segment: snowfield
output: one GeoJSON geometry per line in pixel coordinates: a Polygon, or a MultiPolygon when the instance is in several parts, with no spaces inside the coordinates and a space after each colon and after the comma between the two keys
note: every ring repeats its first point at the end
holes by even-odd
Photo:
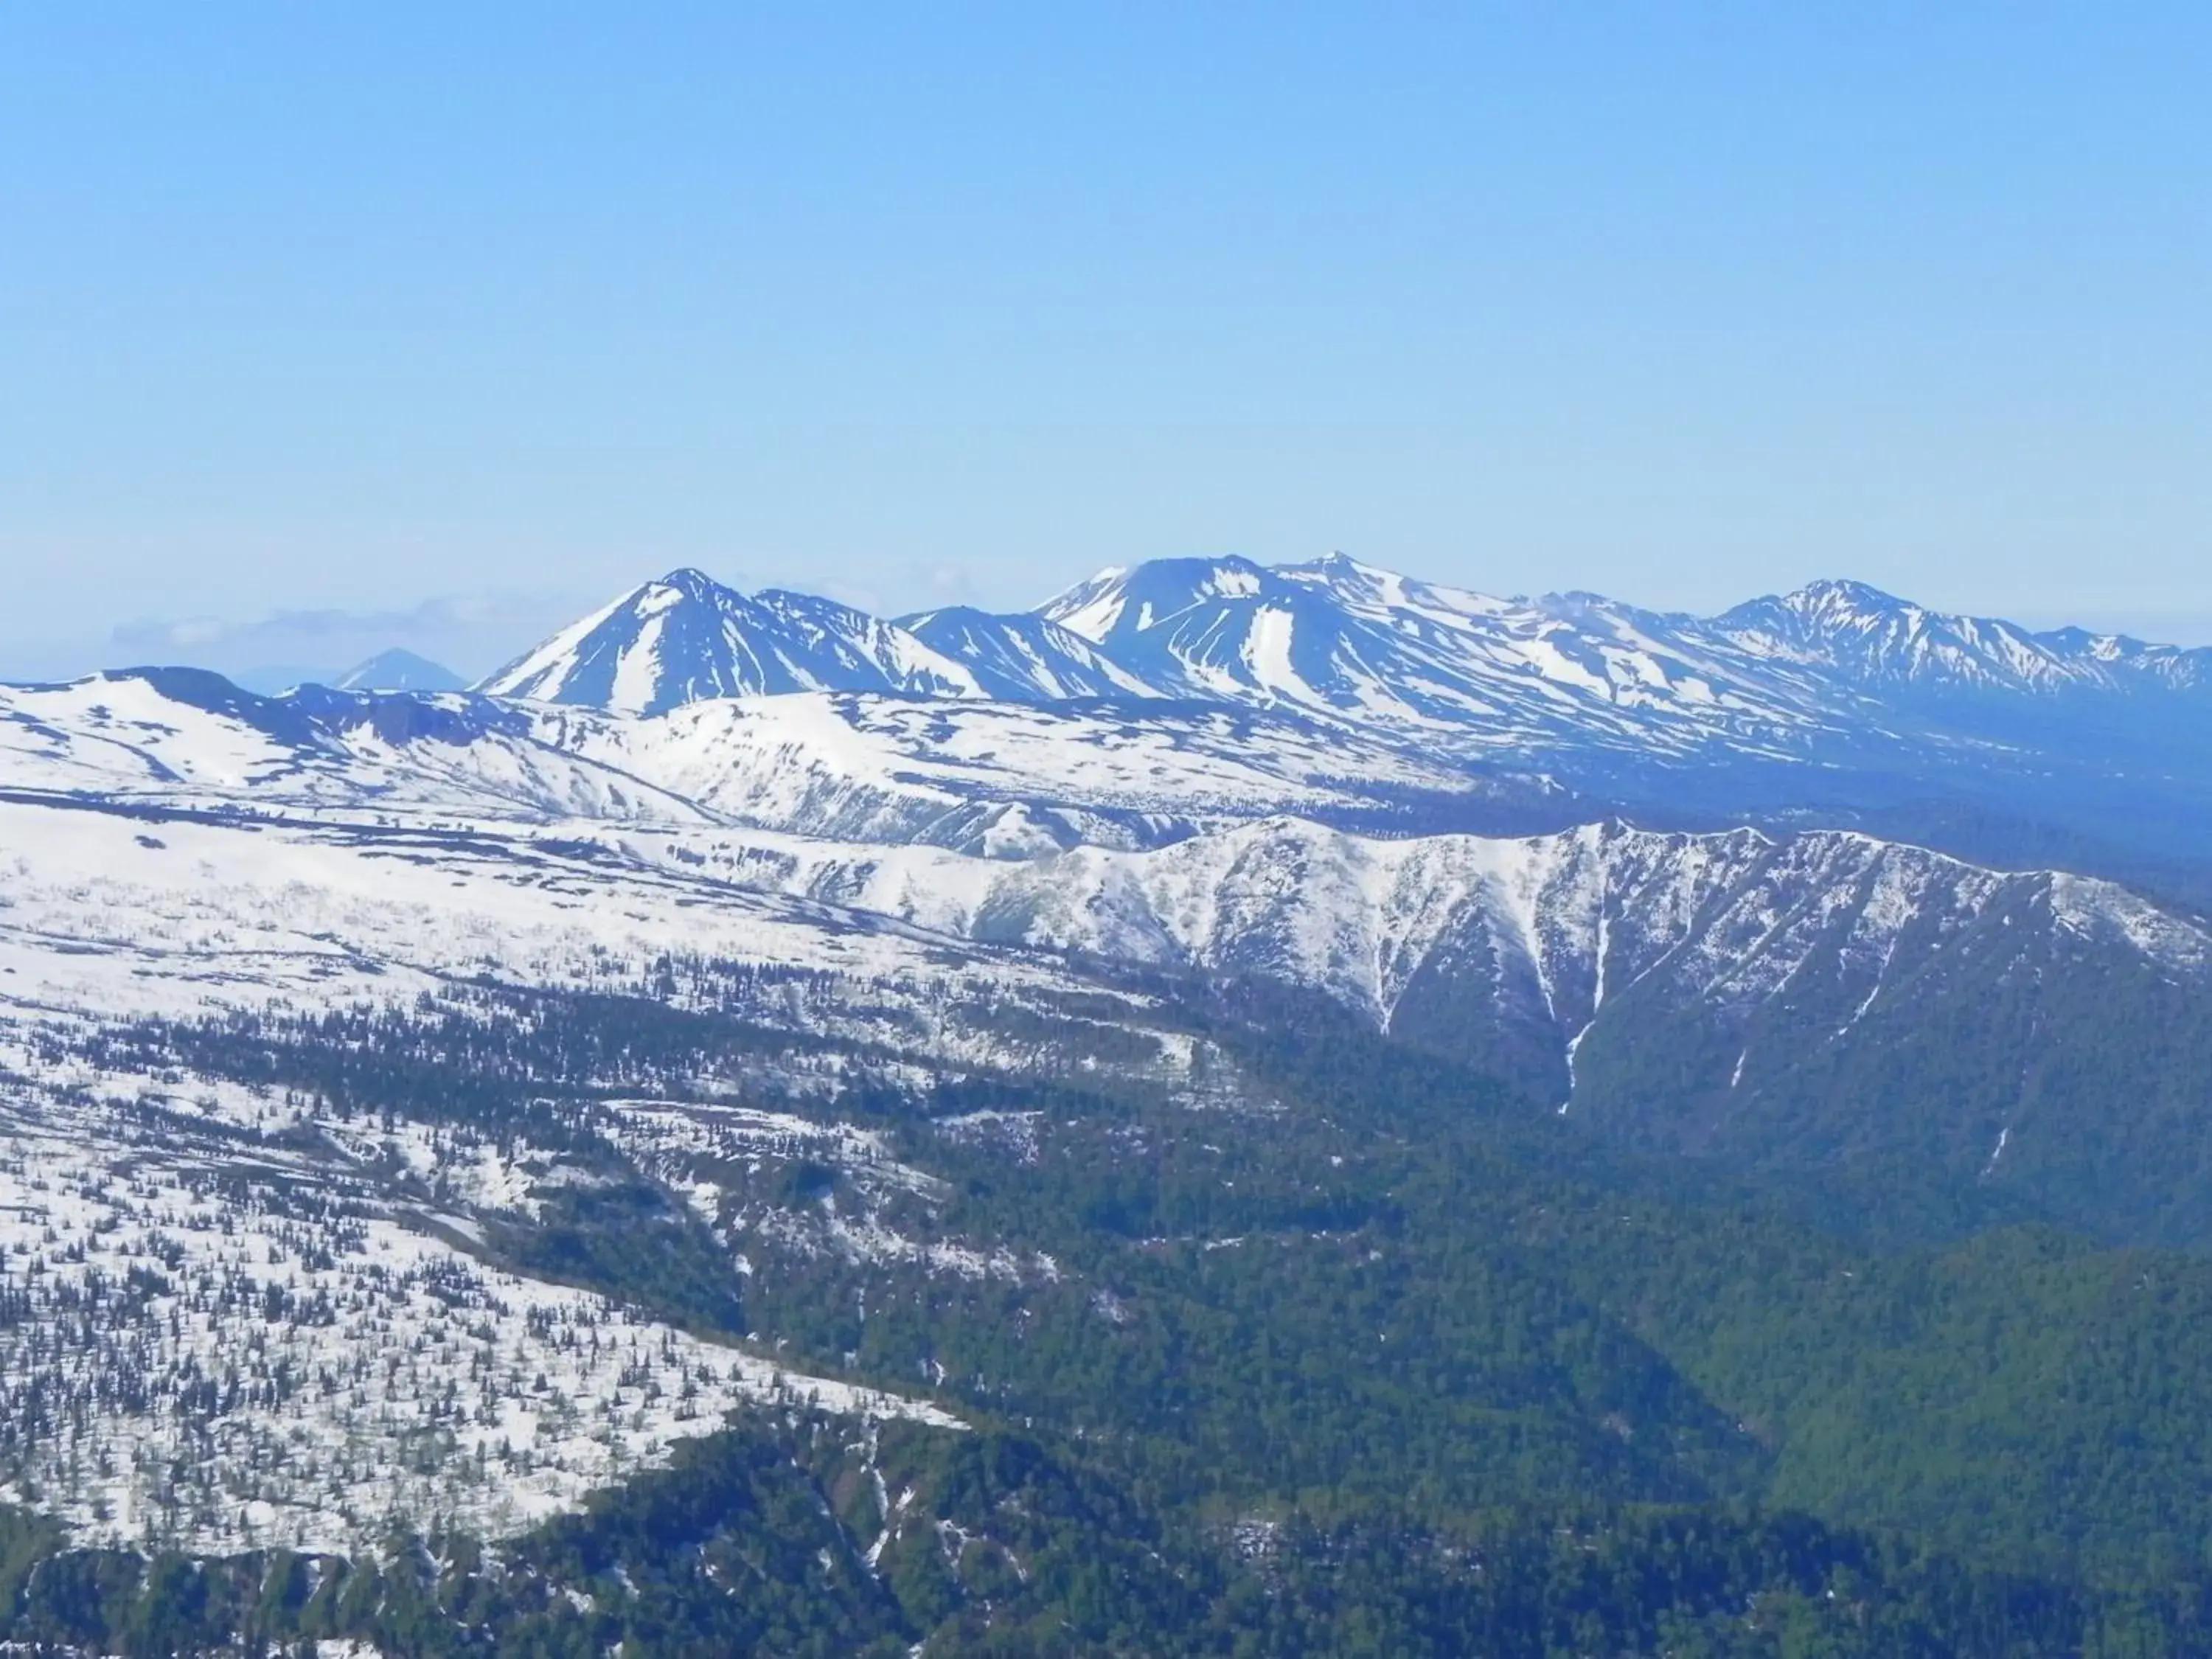
{"type": "Polygon", "coordinates": [[[488,1267],[418,1217],[395,1212],[374,1187],[274,1149],[208,1146],[193,1157],[144,1121],[102,1106],[70,1108],[13,1091],[0,1098],[0,1494],[65,1518],[81,1540],[218,1553],[270,1547],[337,1553],[377,1544],[395,1523],[456,1523],[495,1537],[574,1506],[587,1492],[663,1460],[677,1440],[711,1431],[733,1411],[806,1407],[864,1418],[898,1416],[952,1428],[957,1420],[929,1404],[793,1372],[738,1348],[707,1342],[589,1293],[488,1267]]]}
{"type": "Polygon", "coordinates": [[[674,827],[722,825],[892,842],[925,842],[1017,858],[1081,842],[1152,846],[1200,828],[1284,811],[1322,817],[1388,815],[1419,802],[1438,811],[1476,809],[1496,791],[1543,796],[1541,781],[1486,779],[1291,718],[1183,707],[1131,713],[881,696],[809,694],[698,701],[648,717],[456,694],[343,695],[311,688],[280,699],[256,698],[193,671],[146,671],[49,687],[0,687],[0,791],[117,803],[450,830],[495,820],[551,824],[576,820],[674,827]]]}
{"type": "MultiPolygon", "coordinates": [[[[357,823],[151,819],[65,806],[0,801],[0,1009],[116,1018],[146,1013],[175,1018],[222,1007],[402,1006],[453,982],[477,980],[580,990],[635,991],[668,957],[812,971],[872,984],[925,979],[939,983],[984,969],[972,952],[900,923],[867,920],[667,868],[594,861],[559,836],[515,835],[495,825],[442,832],[357,823]]],[[[987,975],[994,995],[1066,985],[1045,966],[992,957],[987,975]]]]}

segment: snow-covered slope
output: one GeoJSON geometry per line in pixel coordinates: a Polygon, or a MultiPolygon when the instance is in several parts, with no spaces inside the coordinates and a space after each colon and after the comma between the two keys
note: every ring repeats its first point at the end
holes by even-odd
{"type": "Polygon", "coordinates": [[[1330,818],[1391,817],[1414,805],[1431,813],[1480,816],[1492,800],[1542,797],[1542,783],[1480,779],[1457,768],[1425,763],[1401,750],[1297,721],[1228,709],[1069,710],[998,704],[821,696],[707,702],[635,722],[548,710],[536,718],[538,739],[568,755],[647,780],[732,823],[854,840],[932,842],[1018,857],[1082,841],[1144,846],[1199,825],[1285,811],[1330,818]]]}
{"type": "Polygon", "coordinates": [[[1408,798],[1447,804],[1455,774],[1273,716],[1183,708],[1083,713],[996,703],[823,696],[709,700],[645,719],[459,696],[252,697],[208,677],[121,674],[60,687],[12,689],[0,705],[0,1012],[183,1017],[206,1007],[398,1002],[478,976],[528,986],[637,993],[665,958],[807,972],[885,994],[895,1006],[1079,991],[1085,970],[1030,955],[1039,947],[1164,968],[1267,975],[1327,993],[1395,1034],[1565,1086],[1626,997],[1641,1021],[1731,1032],[1816,984],[1832,1038],[1892,998],[1963,980],[1965,953],[2071,985],[2074,940],[2103,969],[2202,982],[2212,951],[2203,928],[2107,884],[2051,874],[2006,874],[1853,834],[1682,836],[1603,824],[1517,839],[1456,833],[1380,839],[1314,821],[1382,822],[1408,798]],[[1356,756],[1356,784],[1332,775],[1356,756]]]}
{"type": "Polygon", "coordinates": [[[630,823],[740,824],[883,842],[927,841],[1019,855],[1085,840],[1146,845],[1207,823],[1288,811],[1337,821],[1404,819],[1409,813],[1468,821],[1551,795],[1542,781],[1483,777],[1296,719],[1225,708],[1047,709],[1017,704],[860,695],[708,699],[644,718],[462,694],[368,696],[309,688],[279,698],[260,698],[198,671],[141,671],[47,687],[0,687],[0,788],[227,805],[241,811],[371,809],[411,821],[594,818],[630,823]]]}
{"type": "Polygon", "coordinates": [[[461,694],[346,694],[310,685],[277,697],[261,697],[198,670],[118,671],[55,686],[0,686],[0,790],[68,794],[110,801],[218,806],[249,812],[362,809],[415,820],[573,817],[665,822],[710,822],[712,815],[652,784],[536,739],[530,711],[461,694]]]}
{"type": "Polygon", "coordinates": [[[2199,974],[2208,956],[2203,930],[2108,884],[2051,875],[2001,875],[1927,852],[1846,834],[1681,836],[1605,824],[1518,839],[1453,833],[1378,840],[1344,826],[1389,823],[1408,800],[1479,814],[1483,799],[1468,774],[1280,716],[1184,707],[1079,711],[990,702],[821,695],[702,701],[647,719],[457,695],[250,696],[210,676],[134,674],[7,691],[0,702],[0,858],[10,861],[0,933],[0,1004],[179,1013],[233,996],[324,1003],[408,995],[472,975],[586,989],[638,985],[659,955],[787,965],[866,984],[952,975],[946,939],[971,941],[978,983],[1018,982],[1042,969],[994,947],[1050,948],[1170,968],[1267,975],[1327,992],[1395,1032],[1468,1020],[1561,1064],[1626,988],[1672,986],[1668,1007],[1718,1020],[1821,969],[1870,999],[1947,931],[2005,909],[2034,920],[2008,945],[2063,930],[2166,972],[2199,974]]]}
{"type": "MultiPolygon", "coordinates": [[[[714,1200],[714,1171],[671,1164],[671,1145],[727,1143],[724,1108],[673,1102],[645,1115],[580,1104],[556,1151],[450,1111],[422,1121],[399,1103],[362,1115],[305,1092],[203,1077],[144,1049],[151,1031],[234,1022],[451,1017],[513,1025],[502,997],[583,990],[702,1006],[792,1034],[811,1076],[835,1077],[836,1041],[971,1066],[1035,1057],[1033,1036],[1012,1050],[964,1011],[1023,1009],[1030,1024],[1076,1034],[1118,1007],[1140,1029],[1146,1009],[1047,963],[714,880],[683,859],[628,860],[588,839],[602,826],[403,825],[358,808],[201,811],[191,790],[117,800],[10,791],[0,802],[0,1497],[58,1517],[81,1541],[223,1553],[260,1548],[340,1551],[375,1544],[396,1525],[459,1524],[494,1537],[569,1509],[748,1411],[781,1420],[795,1407],[957,1426],[930,1403],[795,1371],[770,1355],[672,1326],[613,1296],[536,1277],[487,1241],[530,1224],[543,1190],[637,1177],[618,1157],[635,1139],[682,1211],[714,1200]],[[1083,998],[1082,1019],[1057,1016],[1069,995],[1083,998]]],[[[854,1214],[852,1249],[912,1246],[930,1272],[996,1261],[947,1241],[896,1238],[854,1214]]],[[[245,775],[267,758],[243,737],[221,758],[245,775]]],[[[661,1218],[650,1249],[680,1236],[661,1218]]]]}
{"type": "Polygon", "coordinates": [[[898,623],[937,651],[966,666],[987,696],[1006,701],[1043,702],[1070,699],[1158,696],[1165,694],[1103,653],[1089,641],[1041,615],[995,615],[961,605],[902,617],[898,623]]]}
{"type": "Polygon", "coordinates": [[[1664,757],[1725,743],[1770,753],[1778,734],[1816,731],[1838,718],[1814,693],[1811,674],[1758,663],[1751,673],[1730,653],[1675,623],[1583,597],[1510,602],[1418,581],[1338,556],[1306,564],[1266,568],[1245,560],[1161,561],[1101,575],[1048,602],[1039,611],[1146,678],[1188,696],[1268,706],[1285,705],[1409,740],[1480,752],[1531,744],[1627,747],[1664,757]]]}
{"type": "MultiPolygon", "coordinates": [[[[678,1328],[617,1297],[537,1277],[488,1245],[489,1231],[528,1225],[544,1191],[624,1178],[621,1146],[715,1134],[726,1112],[691,1103],[635,1115],[589,1106],[599,1142],[572,1132],[553,1150],[453,1114],[429,1122],[392,1109],[362,1115],[307,1093],[200,1076],[137,1049],[151,1022],[412,1016],[425,1007],[512,1022],[497,995],[576,989],[701,1000],[802,1034],[811,1048],[840,1031],[972,1064],[989,1060],[991,1041],[946,1016],[966,1001],[1097,992],[1050,967],[804,902],[734,890],[670,859],[663,866],[612,858],[581,837],[495,823],[435,830],[354,810],[206,813],[145,794],[124,801],[20,795],[0,800],[0,1497],[60,1518],[80,1542],[225,1553],[272,1547],[337,1552],[374,1545],[395,1525],[459,1524],[495,1538],[568,1510],[745,1412],[779,1417],[798,1407],[956,1426],[930,1403],[803,1373],[727,1340],[678,1328]]],[[[266,758],[243,740],[220,757],[246,773],[266,758]]]]}
{"type": "Polygon", "coordinates": [[[986,951],[947,951],[947,941],[897,924],[729,885],[687,869],[681,860],[643,865],[603,854],[585,824],[527,830],[488,823],[438,830],[323,817],[309,822],[0,800],[0,1017],[27,1012],[112,1020],[148,1014],[181,1018],[222,1007],[345,1007],[365,1002],[403,1006],[420,994],[476,978],[526,987],[625,992],[647,985],[665,957],[819,974],[864,986],[929,979],[946,995],[971,969],[994,993],[1065,979],[986,951]]]}
{"type": "MultiPolygon", "coordinates": [[[[513,1144],[446,1127],[307,1114],[273,1092],[196,1088],[204,1101],[148,1133],[149,1111],[170,1106],[155,1080],[73,1068],[46,1086],[0,1084],[0,1275],[11,1310],[0,1337],[0,1387],[11,1432],[0,1453],[0,1495],[63,1520],[79,1543],[224,1553],[266,1547],[337,1553],[375,1546],[395,1522],[454,1522],[495,1538],[578,1506],[587,1494],[665,1462],[678,1442],[719,1430],[732,1414],[816,1407],[865,1420],[896,1417],[951,1428],[957,1420],[929,1403],[798,1372],[726,1341],[708,1340],[600,1295],[500,1267],[466,1247],[482,1200],[585,1175],[513,1144]],[[440,1168],[489,1181],[427,1182],[440,1168]]],[[[30,1055],[0,1041],[0,1065],[13,1069],[30,1055]]]]}
{"type": "Polygon", "coordinates": [[[901,629],[829,599],[775,590],[748,597],[692,569],[681,569],[641,586],[562,631],[480,683],[482,692],[634,714],[654,714],[702,698],[823,690],[896,691],[946,696],[981,696],[972,674],[901,629]]]}
{"type": "Polygon", "coordinates": [[[2212,648],[2185,649],[2071,629],[2037,633],[2002,620],[1931,611],[1862,583],[1828,580],[1784,595],[1753,600],[1712,620],[1711,631],[1748,656],[1806,665],[1853,685],[1878,690],[1907,687],[2041,695],[2066,690],[2202,690],[2212,686],[2212,648]]]}
{"type": "Polygon", "coordinates": [[[795,839],[747,844],[726,872],[733,879],[890,915],[940,932],[1176,967],[1261,974],[1325,991],[1389,1026],[1409,989],[1445,958],[1485,961],[1501,999],[1531,1000],[1565,1042],[1589,1023],[1605,1000],[1658,969],[1718,1002],[1755,1000],[1798,973],[1815,948],[1887,957],[1908,932],[1975,920],[1996,904],[2019,899],[2075,934],[2120,943],[2165,969],[2197,975],[2212,965],[2212,932],[2107,883],[2045,872],[1998,873],[1926,851],[1847,833],[1674,835],[1602,823],[1535,837],[1428,836],[1383,842],[1279,817],[1249,823],[1140,853],[1086,846],[1023,863],[976,860],[929,848],[859,848],[795,839]]]}
{"type": "MultiPolygon", "coordinates": [[[[2172,1088],[2197,1023],[2212,1017],[2212,929],[2108,883],[2046,872],[1998,872],[1926,851],[1846,833],[1666,835],[1610,823],[1537,837],[1437,836],[1382,842],[1283,818],[1243,824],[1145,853],[1085,847],[1021,865],[965,858],[935,848],[840,848],[797,838],[721,842],[705,866],[731,881],[878,912],[984,943],[1036,946],[1164,969],[1271,978],[1322,993],[1401,1040],[1470,1063],[1560,1107],[1660,1121],[1659,1138],[1693,1143],[1735,1118],[1771,1114],[1758,1133],[1803,1137],[1790,1113],[1831,1114],[1837,1073],[1881,1075],[1887,1056],[1924,1043],[1946,1058],[1948,1098],[1976,1122],[1996,1102],[2011,1146],[2035,1122],[2039,1152],[2079,1133],[2084,1114],[2109,1107],[2105,1028],[2157,1005],[2130,1057],[2155,1087],[2172,1088]]],[[[1855,1133],[1911,1098],[1887,1078],[1855,1133]]],[[[1919,1135],[1944,1112],[1916,1121],[1908,1109],[1885,1133],[1919,1135]]]]}

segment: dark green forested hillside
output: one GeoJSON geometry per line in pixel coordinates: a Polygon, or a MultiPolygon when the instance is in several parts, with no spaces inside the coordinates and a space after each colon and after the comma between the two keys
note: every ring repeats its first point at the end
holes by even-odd
{"type": "Polygon", "coordinates": [[[324,1027],[149,1028],[112,1041],[316,1095],[337,1109],[395,1113],[561,1142],[605,1176],[525,1224],[493,1221],[486,1247],[520,1266],[620,1291],[699,1330],[775,1339],[806,1365],[936,1397],[974,1425],[965,1432],[792,1418],[744,1423],[522,1541],[406,1540],[379,1562],[155,1561],[68,1552],[48,1529],[13,1522],[0,1597],[16,1638],[137,1654],[353,1635],[395,1654],[784,1653],[1370,1655],[2191,1654],[2206,1651],[2212,1522],[2212,1267],[2192,1255],[2098,1245],[2010,1208],[1904,1185],[1876,1225],[1825,1226],[1832,1196],[1641,1162],[1458,1071],[1271,994],[1233,987],[1188,998],[1180,1020],[1213,1045],[1224,1103],[1204,1109],[1134,1085],[945,1073],[928,1082],[857,1052],[841,1094],[805,1109],[867,1126],[933,1185],[886,1196],[831,1159],[771,1157],[709,1170],[752,1272],[593,1127],[598,1092],[722,1074],[792,1040],[728,1020],[605,999],[324,1027]],[[881,1227],[1049,1265],[1000,1276],[957,1274],[793,1242],[862,1207],[881,1227]],[[1018,1145],[972,1132],[976,1113],[1020,1115],[1018,1145]]]}

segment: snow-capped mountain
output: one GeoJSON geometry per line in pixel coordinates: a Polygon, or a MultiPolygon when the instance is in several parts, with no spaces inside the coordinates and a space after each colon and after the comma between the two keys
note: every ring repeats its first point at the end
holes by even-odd
{"type": "Polygon", "coordinates": [[[1474,744],[1531,740],[1583,747],[1635,748],[1660,757],[1717,744],[1754,754],[1802,753],[1864,738],[1928,710],[1907,694],[1938,690],[2039,696],[2057,690],[2193,692],[2212,686],[2212,649],[2191,650],[2070,629],[2036,633],[2001,620],[1935,612],[1856,582],[1828,581],[1742,605],[1715,618],[1655,613],[1586,592],[1502,600],[1407,578],[1338,556],[1268,568],[1240,559],[1160,561],[1095,577],[1042,605],[1039,611],[1150,679],[1194,696],[1290,705],[1391,731],[1474,744]]]}
{"type": "Polygon", "coordinates": [[[1955,778],[1962,766],[2149,772],[2147,757],[2205,746],[2203,696],[2212,687],[2212,649],[2187,649],[2074,629],[2034,632],[2001,620],[1935,612],[1858,583],[1824,581],[1707,617],[1652,612],[1587,592],[1503,599],[1420,581],[1336,555],[1309,563],[1263,567],[1239,558],[1158,561],[1095,576],[1038,609],[1146,681],[1187,697],[1295,708],[1441,754],[1536,750],[1545,769],[1592,789],[1623,764],[1735,768],[1804,762],[1955,778]],[[2054,692],[2071,692],[2065,719],[2053,718],[2054,692]]]}
{"type": "Polygon", "coordinates": [[[2078,843],[2171,861],[2203,857],[2203,824],[2212,810],[2212,654],[2070,629],[2034,634],[2003,622],[1932,612],[1860,586],[1826,582],[1709,618],[1651,612],[1589,593],[1504,600],[1414,580],[1340,556],[1267,568],[1238,559],[1158,562],[1103,574],[1047,603],[1040,611],[1145,678],[1186,697],[1286,709],[1443,761],[1492,757],[1549,775],[1584,797],[1680,825],[1757,821],[1918,825],[1949,816],[1945,843],[1973,855],[2015,856],[2024,845],[1990,826],[2037,824],[2078,843]]]}
{"type": "Polygon", "coordinates": [[[359,664],[332,682],[333,689],[343,690],[440,692],[461,690],[466,684],[460,677],[436,663],[401,647],[386,650],[359,664]]]}
{"type": "Polygon", "coordinates": [[[2065,687],[2196,690],[2212,683],[2212,647],[2183,648],[2073,629],[2035,632],[2000,619],[1934,611],[1856,581],[1826,580],[1748,602],[1712,618],[1654,612],[1580,592],[1507,600],[1419,580],[1336,555],[1304,563],[1264,567],[1240,558],[1160,561],[1102,573],[1037,608],[1126,665],[1222,696],[1272,696],[1322,708],[1389,707],[1376,688],[1401,694],[1424,666],[1476,683],[1483,695],[1450,699],[1480,718],[1512,705],[1516,684],[1595,696],[1616,705],[1662,710],[1670,701],[1703,708],[1725,690],[1747,712],[1788,718],[1868,708],[1856,695],[1908,684],[2035,692],[2065,687]]]}
{"type": "Polygon", "coordinates": [[[2067,690],[2203,690],[2212,686],[2212,648],[2187,649],[2070,629],[2035,633],[2003,620],[1934,612],[1862,583],[1824,580],[1791,593],[1751,601],[1711,620],[1711,631],[1750,656],[1808,665],[1856,686],[1879,690],[1895,687],[2042,694],[2067,690]]]}
{"type": "Polygon", "coordinates": [[[1341,556],[1268,568],[1240,557],[1162,560],[1103,572],[1030,612],[999,616],[962,606],[885,623],[836,603],[777,591],[746,597],[688,570],[648,585],[564,632],[478,689],[492,696],[619,713],[655,714],[730,696],[829,690],[1065,710],[1070,702],[1122,705],[1154,721],[1208,705],[1285,719],[1346,746],[1346,775],[1367,772],[1377,750],[1395,749],[1429,769],[1475,767],[1544,775],[1585,799],[1681,824],[1741,822],[1814,807],[1832,822],[1884,823],[1900,805],[1937,799],[2170,858],[2193,855],[2192,826],[2212,807],[2212,725],[2201,717],[2212,686],[2212,653],[2070,630],[2033,633],[2002,621],[1936,613],[1854,583],[1823,582],[1708,618],[1650,611],[1587,592],[1503,599],[1405,576],[1341,556]]]}
{"type": "Polygon", "coordinates": [[[1287,709],[1393,739],[1477,754],[1529,744],[1676,758],[1725,749],[1770,758],[1896,735],[1887,726],[1928,712],[1899,694],[1942,689],[2031,695],[2057,690],[2203,692],[2212,686],[2212,648],[2186,649],[2073,629],[2033,632],[2001,620],[1935,612],[1856,582],[1821,581],[1707,618],[1652,612],[1587,592],[1503,599],[1403,576],[1341,556],[1267,568],[1240,557],[1160,560],[1100,573],[1029,612],[1000,615],[959,606],[884,622],[834,601],[774,589],[748,597],[688,569],[646,585],[569,628],[478,685],[485,694],[649,714],[711,697],[811,690],[860,690],[1045,704],[1078,699],[1180,699],[1287,709]]]}
{"type": "Polygon", "coordinates": [[[680,569],[630,592],[562,631],[482,681],[477,689],[489,695],[584,706],[626,714],[655,714],[705,698],[816,690],[874,690],[956,697],[982,696],[971,673],[902,629],[827,599],[772,590],[748,597],[693,569],[680,569]]]}
{"type": "Polygon", "coordinates": [[[1091,698],[1155,697],[1168,695],[1102,652],[1093,642],[1038,614],[997,615],[960,605],[902,617],[897,624],[942,654],[966,666],[987,696],[1005,701],[1040,702],[1091,698]]]}
{"type": "Polygon", "coordinates": [[[1194,697],[1284,707],[1471,753],[1532,744],[1625,746],[1662,757],[1726,740],[1764,750],[1782,732],[1816,732],[1838,717],[1819,696],[1812,675],[1759,665],[1748,674],[1736,654],[1670,620],[1580,595],[1544,601],[1503,600],[1406,578],[1338,556],[1305,564],[1267,568],[1241,558],[1158,561],[1098,576],[1048,602],[1038,611],[1148,680],[1194,697]]]}

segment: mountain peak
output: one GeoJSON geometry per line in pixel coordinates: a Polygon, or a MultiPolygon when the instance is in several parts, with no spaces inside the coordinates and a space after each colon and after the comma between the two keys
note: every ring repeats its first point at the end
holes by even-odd
{"type": "Polygon", "coordinates": [[[1370,565],[1339,550],[1310,561],[1275,566],[1273,573],[1277,577],[1325,592],[1339,599],[1358,604],[1402,606],[1422,584],[1394,571],[1370,565]]]}
{"type": "Polygon", "coordinates": [[[1820,578],[1782,598],[1782,603],[1802,611],[1832,610],[1839,606],[1862,611],[1893,614],[1920,610],[1919,606],[1865,582],[1846,578],[1820,578]]]}
{"type": "Polygon", "coordinates": [[[464,689],[466,682],[449,670],[413,652],[396,647],[380,653],[359,664],[335,681],[333,689],[342,690],[387,691],[452,691],[464,689]]]}
{"type": "Polygon", "coordinates": [[[812,690],[860,690],[955,696],[979,695],[973,676],[903,630],[832,600],[775,590],[750,597],[687,566],[636,588],[547,641],[485,680],[478,689],[489,694],[585,706],[634,714],[656,714],[703,698],[812,690]]]}
{"type": "Polygon", "coordinates": [[[1273,573],[1281,576],[1336,581],[1371,581],[1381,580],[1401,583],[1408,580],[1395,572],[1369,565],[1340,550],[1310,560],[1273,566],[1273,573]]]}
{"type": "Polygon", "coordinates": [[[1277,566],[1279,571],[1303,568],[1334,576],[1389,574],[1364,563],[1340,550],[1336,550],[1300,565],[1277,566]]]}
{"type": "Polygon", "coordinates": [[[685,566],[674,568],[647,586],[672,588],[694,598],[708,598],[718,592],[733,591],[696,567],[685,566]]]}
{"type": "Polygon", "coordinates": [[[2181,689],[2203,684],[2205,665],[2191,653],[2144,647],[2068,629],[2038,635],[2002,619],[1931,611],[1862,582],[1829,578],[1786,594],[1749,602],[1714,619],[1712,628],[1733,646],[1760,656],[1802,663],[1861,688],[1908,687],[1928,690],[2047,694],[2069,689],[2114,690],[2124,684],[2148,681],[2181,689]]]}
{"type": "Polygon", "coordinates": [[[1031,614],[1043,617],[1094,643],[1108,647],[1114,637],[1145,632],[1166,619],[1210,601],[1254,599],[1280,585],[1277,574],[1243,555],[1156,559],[1131,567],[1110,567],[1047,601],[1031,614]]]}

